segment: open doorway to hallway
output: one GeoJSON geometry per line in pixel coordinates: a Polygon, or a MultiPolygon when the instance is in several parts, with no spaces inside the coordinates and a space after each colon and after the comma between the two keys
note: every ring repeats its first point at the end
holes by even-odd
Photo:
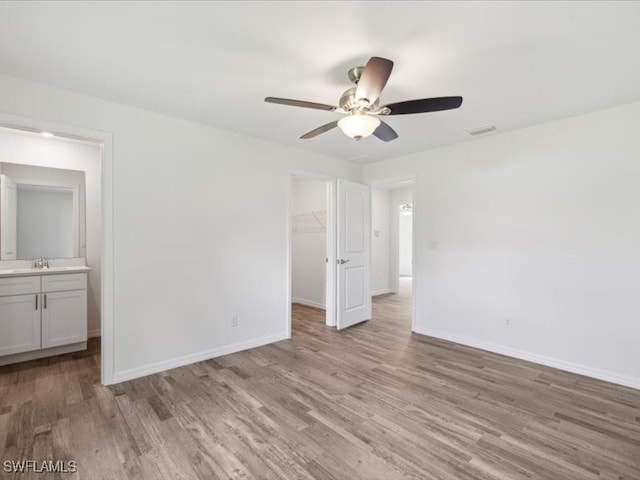
{"type": "Polygon", "coordinates": [[[398,281],[402,284],[402,279],[411,281],[413,274],[413,214],[413,204],[409,202],[400,204],[397,208],[398,222],[398,281]]]}
{"type": "Polygon", "coordinates": [[[406,322],[407,328],[412,328],[413,320],[414,263],[413,246],[414,214],[414,180],[404,180],[385,183],[372,187],[372,292],[374,296],[374,319],[382,307],[385,315],[392,314],[403,320],[401,324],[406,322]]]}

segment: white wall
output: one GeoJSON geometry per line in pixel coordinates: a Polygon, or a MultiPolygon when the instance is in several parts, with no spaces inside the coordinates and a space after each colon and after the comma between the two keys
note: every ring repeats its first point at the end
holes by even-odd
{"type": "Polygon", "coordinates": [[[294,217],[292,221],[293,228],[292,237],[292,301],[298,303],[324,309],[326,301],[326,220],[327,198],[327,181],[295,179],[292,183],[292,213],[294,217]]]}
{"type": "Polygon", "coordinates": [[[390,191],[385,188],[381,188],[371,187],[372,201],[372,230],[373,234],[372,239],[371,285],[372,295],[376,295],[388,293],[392,290],[390,280],[390,212],[390,191]]]}
{"type": "Polygon", "coordinates": [[[360,181],[360,167],[352,163],[153,113],[0,75],[0,112],[113,133],[114,187],[114,264],[115,376],[117,380],[138,376],[197,359],[286,337],[288,320],[288,197],[291,170],[304,171],[360,181]],[[231,317],[238,314],[239,326],[231,329],[231,317]]]}
{"type": "MultiPolygon", "coordinates": [[[[0,128],[0,162],[7,162],[3,167],[3,172],[17,182],[32,180],[42,181],[54,179],[62,184],[71,186],[77,184],[79,171],[84,173],[84,184],[81,185],[79,203],[81,207],[80,216],[86,224],[86,229],[80,224],[80,230],[85,232],[80,247],[80,256],[86,256],[87,264],[91,269],[88,275],[88,329],[90,335],[99,335],[101,324],[100,312],[101,306],[101,250],[102,238],[101,215],[101,147],[95,144],[48,137],[27,133],[22,133],[0,128]],[[58,170],[46,172],[38,168],[30,168],[30,166],[54,168],[58,170]]],[[[0,111],[7,113],[13,113],[2,108],[3,103],[0,99],[0,111]]],[[[1,98],[11,93],[2,91],[1,98]]]]}
{"type": "Polygon", "coordinates": [[[401,173],[417,175],[416,205],[416,331],[520,357],[640,388],[640,304],[637,300],[640,281],[640,159],[640,103],[634,104],[511,132],[489,136],[461,144],[364,167],[364,176],[367,183],[401,173]],[[513,329],[505,328],[505,317],[513,318],[513,329]]]}

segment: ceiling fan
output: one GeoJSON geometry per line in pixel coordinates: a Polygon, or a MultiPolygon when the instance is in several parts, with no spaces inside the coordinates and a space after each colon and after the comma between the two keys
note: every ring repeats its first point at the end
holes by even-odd
{"type": "Polygon", "coordinates": [[[405,101],[379,106],[379,97],[389,78],[393,68],[393,61],[378,57],[371,57],[365,66],[354,67],[348,71],[348,78],[357,85],[350,88],[343,93],[339,101],[339,107],[319,103],[266,96],[265,102],[336,112],[346,115],[341,118],[310,131],[299,138],[308,139],[313,138],[338,126],[347,136],[359,140],[372,134],[381,140],[387,142],[396,139],[399,135],[387,124],[377,116],[399,115],[432,112],[459,108],[463,99],[459,96],[429,98],[405,101]]]}

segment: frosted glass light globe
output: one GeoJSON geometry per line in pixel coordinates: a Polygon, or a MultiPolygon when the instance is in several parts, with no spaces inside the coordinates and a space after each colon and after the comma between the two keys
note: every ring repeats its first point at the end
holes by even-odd
{"type": "Polygon", "coordinates": [[[360,113],[354,113],[341,118],[338,122],[338,127],[342,130],[345,135],[359,140],[360,139],[371,135],[379,125],[380,121],[377,117],[360,113]]]}

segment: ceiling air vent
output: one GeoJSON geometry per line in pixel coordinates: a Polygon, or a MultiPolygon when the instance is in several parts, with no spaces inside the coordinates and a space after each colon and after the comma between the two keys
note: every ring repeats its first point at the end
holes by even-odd
{"type": "Polygon", "coordinates": [[[493,125],[489,125],[485,126],[470,130],[468,130],[468,133],[473,136],[481,135],[487,133],[497,130],[495,129],[497,128],[493,125]]]}

